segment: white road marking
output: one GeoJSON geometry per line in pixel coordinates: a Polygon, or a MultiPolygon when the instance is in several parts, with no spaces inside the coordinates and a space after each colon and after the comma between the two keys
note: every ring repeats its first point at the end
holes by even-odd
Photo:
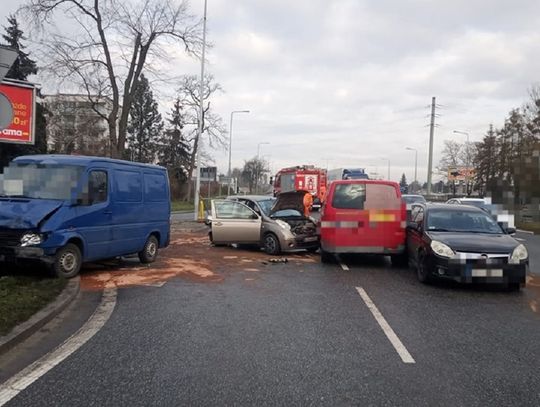
{"type": "Polygon", "coordinates": [[[33,383],[62,362],[69,356],[75,352],[89,340],[103,327],[110,317],[115,307],[117,294],[116,288],[108,288],[104,290],[101,302],[99,306],[85,324],[73,335],[57,348],[36,361],[8,380],[0,385],[0,406],[4,405],[33,383]]]}
{"type": "Polygon", "coordinates": [[[340,261],[339,263],[341,267],[344,271],[348,271],[350,270],[348,266],[342,262],[340,261]]]}
{"type": "Polygon", "coordinates": [[[376,320],[391,343],[392,344],[404,363],[414,364],[415,361],[406,348],[397,336],[384,317],[373,302],[364,289],[360,287],[356,287],[356,289],[368,308],[371,312],[376,320]]]}

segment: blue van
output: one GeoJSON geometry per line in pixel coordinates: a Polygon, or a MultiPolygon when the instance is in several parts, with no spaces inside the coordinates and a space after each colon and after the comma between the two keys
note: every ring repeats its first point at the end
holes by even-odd
{"type": "Polygon", "coordinates": [[[142,264],[155,261],[159,249],[168,246],[170,239],[170,195],[167,171],[162,167],[106,158],[62,155],[35,155],[19,157],[13,160],[0,176],[0,268],[2,262],[36,260],[47,263],[56,276],[69,278],[78,274],[83,262],[100,260],[137,253],[142,264]]]}

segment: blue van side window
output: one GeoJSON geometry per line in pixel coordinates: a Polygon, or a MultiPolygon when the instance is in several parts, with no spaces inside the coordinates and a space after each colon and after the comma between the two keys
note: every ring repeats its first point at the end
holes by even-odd
{"type": "Polygon", "coordinates": [[[95,170],[90,172],[89,177],[89,204],[95,204],[107,201],[107,193],[108,189],[107,174],[105,171],[99,171],[95,170]]]}
{"type": "Polygon", "coordinates": [[[115,170],[115,178],[116,200],[118,202],[142,202],[142,180],[141,173],[133,171],[115,170]]]}
{"type": "Polygon", "coordinates": [[[144,173],[145,194],[145,198],[144,196],[146,202],[163,202],[167,201],[167,181],[164,175],[160,174],[150,174],[144,173]]]}

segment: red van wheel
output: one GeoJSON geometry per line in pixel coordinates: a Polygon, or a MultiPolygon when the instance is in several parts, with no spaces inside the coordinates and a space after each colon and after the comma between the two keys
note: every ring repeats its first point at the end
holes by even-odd
{"type": "Polygon", "coordinates": [[[331,253],[325,251],[321,248],[320,247],[321,262],[324,263],[333,263],[335,260],[335,256],[331,253]]]}

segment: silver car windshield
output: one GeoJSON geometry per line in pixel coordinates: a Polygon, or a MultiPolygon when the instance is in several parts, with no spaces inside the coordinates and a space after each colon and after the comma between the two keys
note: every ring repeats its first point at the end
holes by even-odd
{"type": "Polygon", "coordinates": [[[275,198],[271,198],[271,199],[262,200],[258,201],[257,202],[259,206],[265,215],[269,215],[270,213],[270,211],[274,204],[276,200],[275,198]]]}

